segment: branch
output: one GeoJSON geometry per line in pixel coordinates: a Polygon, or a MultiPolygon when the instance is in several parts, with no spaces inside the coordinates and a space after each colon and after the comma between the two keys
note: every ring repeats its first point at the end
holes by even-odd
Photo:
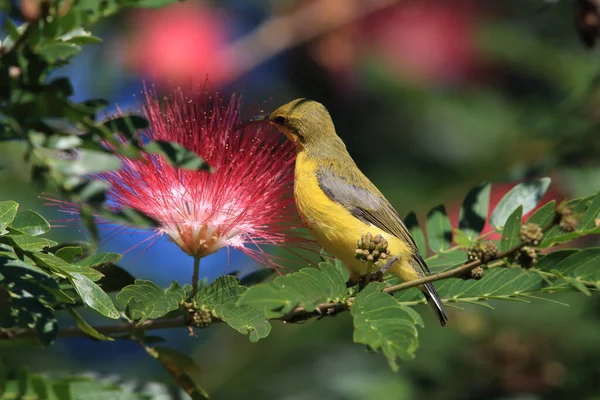
{"type": "MultiPolygon", "coordinates": [[[[123,323],[112,325],[98,326],[94,326],[94,329],[101,333],[106,335],[111,334],[127,333],[137,330],[142,330],[146,331],[150,330],[175,328],[187,326],[183,317],[172,318],[146,321],[141,324],[134,322],[123,323]]],[[[0,340],[31,339],[37,338],[37,334],[34,330],[25,328],[9,331],[0,331],[0,340]]],[[[74,337],[89,336],[77,326],[72,326],[59,329],[58,337],[74,337]]]]}
{"type": "Polygon", "coordinates": [[[324,34],[352,23],[367,15],[394,4],[401,0],[372,0],[368,1],[356,0],[317,0],[302,6],[290,14],[272,17],[268,19],[248,34],[230,45],[225,51],[225,59],[236,60],[232,64],[231,81],[254,69],[261,64],[286,50],[314,39],[324,34]]]}
{"type": "MultiPolygon", "coordinates": [[[[451,270],[428,276],[424,278],[388,287],[383,292],[391,294],[400,291],[419,286],[427,283],[461,276],[474,269],[484,264],[489,264],[503,259],[518,252],[526,244],[522,243],[512,249],[498,254],[484,263],[480,259],[460,266],[451,270]]],[[[190,326],[183,317],[145,321],[141,324],[134,322],[122,323],[114,325],[94,326],[97,331],[105,335],[131,332],[137,330],[150,331],[148,330],[177,328],[190,326]]],[[[307,310],[302,307],[298,307],[289,314],[275,320],[281,320],[285,323],[297,323],[315,317],[321,318],[325,316],[334,315],[340,312],[347,311],[353,303],[354,297],[343,303],[324,303],[312,310],[307,310]]],[[[12,331],[0,331],[0,340],[32,339],[37,337],[36,332],[30,329],[23,328],[12,331]]],[[[58,337],[74,337],[89,336],[77,326],[60,328],[58,337]]],[[[213,317],[213,322],[224,322],[213,317]]]]}

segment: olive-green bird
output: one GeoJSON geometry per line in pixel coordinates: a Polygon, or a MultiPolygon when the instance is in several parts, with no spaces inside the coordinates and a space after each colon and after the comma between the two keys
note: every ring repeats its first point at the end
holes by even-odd
{"type": "MultiPolygon", "coordinates": [[[[350,273],[350,278],[355,281],[367,273],[367,263],[355,258],[358,240],[365,234],[380,235],[387,240],[390,253],[388,260],[377,260],[374,269],[389,268],[389,272],[406,282],[424,277],[429,271],[415,244],[414,240],[397,212],[375,185],[361,172],[347,151],[346,146],[337,134],[329,113],[321,103],[305,99],[297,99],[278,108],[270,114],[253,117],[251,121],[267,123],[274,126],[283,133],[296,145],[297,155],[295,169],[294,193],[297,209],[303,221],[319,243],[331,254],[342,261],[350,273]]],[[[448,318],[442,302],[431,282],[419,287],[436,312],[442,325],[446,325],[448,318]]]]}

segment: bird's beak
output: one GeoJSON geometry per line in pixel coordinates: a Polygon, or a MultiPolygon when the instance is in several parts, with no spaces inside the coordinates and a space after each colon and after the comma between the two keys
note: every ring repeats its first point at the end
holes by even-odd
{"type": "Polygon", "coordinates": [[[248,121],[244,122],[236,127],[236,131],[244,128],[250,125],[259,124],[271,124],[268,114],[261,114],[251,117],[248,121]]]}

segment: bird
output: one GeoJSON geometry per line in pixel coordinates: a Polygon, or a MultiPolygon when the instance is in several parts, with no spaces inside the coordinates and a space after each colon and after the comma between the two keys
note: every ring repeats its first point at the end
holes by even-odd
{"type": "MultiPolygon", "coordinates": [[[[319,244],[330,254],[342,261],[349,272],[350,281],[359,282],[362,276],[371,275],[366,262],[357,258],[357,242],[366,235],[386,239],[389,257],[369,264],[375,269],[383,272],[388,271],[401,280],[406,282],[424,277],[429,270],[412,237],[398,213],[375,185],[362,173],[349,153],[342,139],[338,136],[332,119],[326,108],[319,102],[303,98],[299,98],[281,106],[268,114],[260,114],[251,118],[248,123],[265,123],[273,126],[293,142],[296,148],[294,187],[294,196],[297,210],[303,222],[319,244]]],[[[442,326],[446,325],[448,317],[443,304],[432,283],[427,283],[419,287],[436,313],[442,326]]]]}

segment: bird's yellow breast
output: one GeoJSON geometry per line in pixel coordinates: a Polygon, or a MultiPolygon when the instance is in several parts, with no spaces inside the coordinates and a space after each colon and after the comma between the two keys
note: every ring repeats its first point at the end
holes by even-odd
{"type": "MultiPolygon", "coordinates": [[[[410,263],[411,252],[407,245],[399,239],[375,226],[366,223],[357,218],[346,208],[330,199],[320,187],[316,174],[317,166],[317,161],[309,158],[303,150],[297,153],[295,172],[294,195],[298,211],[303,221],[321,246],[344,263],[351,273],[351,278],[355,279],[367,273],[367,264],[355,259],[355,252],[358,240],[369,231],[373,235],[381,234],[389,243],[388,248],[391,254],[400,257],[399,262],[389,271],[399,276],[404,280],[410,280],[418,278],[417,272],[410,268],[406,268],[406,263],[410,263]]],[[[374,268],[380,269],[383,265],[378,265],[374,268]]]]}

